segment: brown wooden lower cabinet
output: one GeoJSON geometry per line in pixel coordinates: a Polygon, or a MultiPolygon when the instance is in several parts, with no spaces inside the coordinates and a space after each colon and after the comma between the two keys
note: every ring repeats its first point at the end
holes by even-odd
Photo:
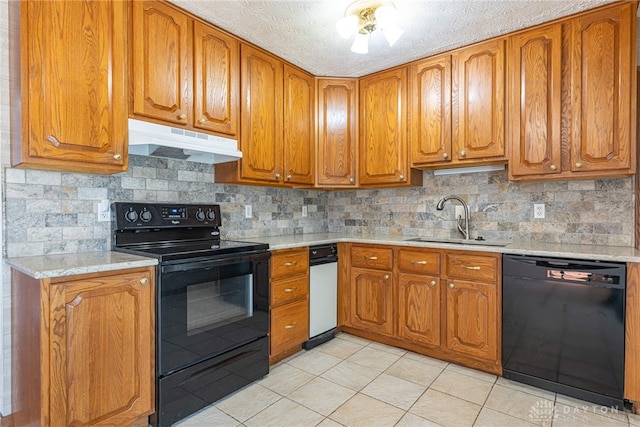
{"type": "Polygon", "coordinates": [[[12,392],[12,419],[15,426],[31,425],[52,426],[89,425],[148,426],[148,415],[154,412],[154,379],[155,281],[153,268],[138,268],[109,272],[38,280],[12,269],[12,308],[13,324],[12,359],[13,369],[12,392]]]}
{"type": "Polygon", "coordinates": [[[501,255],[495,253],[473,252],[345,243],[340,249],[339,322],[342,331],[495,374],[501,374],[500,306],[501,296],[501,255]],[[363,268],[365,262],[369,268],[363,268]]]}
{"type": "Polygon", "coordinates": [[[625,368],[624,391],[624,398],[633,402],[633,410],[636,414],[640,413],[640,303],[640,264],[636,263],[627,263],[626,301],[625,347],[625,368]]]}

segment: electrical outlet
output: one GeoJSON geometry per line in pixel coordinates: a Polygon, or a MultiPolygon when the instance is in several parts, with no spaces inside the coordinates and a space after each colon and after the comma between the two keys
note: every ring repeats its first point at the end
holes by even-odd
{"type": "Polygon", "coordinates": [[[106,222],[111,221],[111,214],[109,200],[104,200],[100,201],[98,205],[98,221],[101,222],[106,222]]]}
{"type": "Polygon", "coordinates": [[[306,205],[303,205],[302,208],[302,217],[307,217],[308,213],[308,209],[306,205]]]}
{"type": "Polygon", "coordinates": [[[252,218],[252,205],[245,205],[245,218],[249,219],[252,218]]]}
{"type": "Polygon", "coordinates": [[[539,219],[544,219],[545,217],[545,204],[534,204],[534,218],[539,219]]]}
{"type": "Polygon", "coordinates": [[[456,204],[454,213],[456,219],[460,217],[463,219],[466,217],[464,207],[456,204]]]}

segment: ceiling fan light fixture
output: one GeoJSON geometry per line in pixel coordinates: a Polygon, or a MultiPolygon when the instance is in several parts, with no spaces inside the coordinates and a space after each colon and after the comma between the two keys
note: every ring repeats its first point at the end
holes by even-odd
{"type": "Polygon", "coordinates": [[[349,6],[345,12],[345,16],[336,22],[336,28],[340,36],[345,39],[350,38],[355,32],[355,37],[351,50],[356,53],[364,54],[368,53],[368,49],[369,35],[378,29],[381,30],[390,47],[392,47],[402,35],[405,32],[396,25],[396,9],[394,3],[390,0],[358,0],[349,6]]]}

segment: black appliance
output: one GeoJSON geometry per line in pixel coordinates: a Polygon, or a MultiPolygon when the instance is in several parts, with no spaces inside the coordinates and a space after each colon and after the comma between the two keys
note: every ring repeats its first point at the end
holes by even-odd
{"type": "Polygon", "coordinates": [[[545,389],[606,406],[623,408],[626,265],[621,263],[604,262],[511,255],[503,255],[503,270],[502,364],[504,377],[545,389]]]}
{"type": "Polygon", "coordinates": [[[128,203],[117,202],[112,205],[114,216],[113,250],[158,258],[156,297],[156,413],[149,418],[153,426],[168,426],[267,374],[269,370],[268,355],[269,305],[269,253],[267,244],[220,240],[220,205],[128,203]]]}

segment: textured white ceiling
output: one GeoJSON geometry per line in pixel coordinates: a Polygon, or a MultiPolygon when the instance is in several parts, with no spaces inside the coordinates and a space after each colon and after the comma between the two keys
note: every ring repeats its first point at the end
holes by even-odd
{"type": "Polygon", "coordinates": [[[335,22],[344,15],[345,10],[352,0],[170,0],[176,4],[209,22],[269,51],[317,76],[358,77],[444,51],[596,7],[614,0],[395,0],[398,13],[398,25],[406,31],[398,42],[390,49],[379,31],[372,34],[368,55],[353,54],[350,50],[352,41],[340,38],[335,28],[335,22]]]}

